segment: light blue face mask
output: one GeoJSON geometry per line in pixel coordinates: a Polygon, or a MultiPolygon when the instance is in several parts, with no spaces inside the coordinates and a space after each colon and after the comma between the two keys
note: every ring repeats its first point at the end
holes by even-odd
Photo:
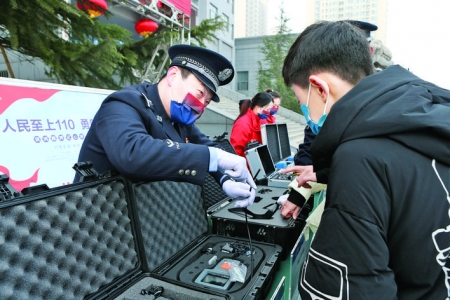
{"type": "Polygon", "coordinates": [[[326,110],[328,102],[328,96],[327,98],[323,114],[319,119],[317,123],[312,121],[310,117],[310,111],[308,106],[310,97],[311,83],[309,85],[307,100],[306,104],[301,104],[300,108],[306,120],[308,126],[310,127],[313,134],[317,135],[322,127],[327,117],[326,110]]]}

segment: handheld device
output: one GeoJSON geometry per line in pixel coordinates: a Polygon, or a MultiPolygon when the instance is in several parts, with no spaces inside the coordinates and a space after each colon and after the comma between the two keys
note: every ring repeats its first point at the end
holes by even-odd
{"type": "Polygon", "coordinates": [[[227,290],[232,282],[231,279],[229,269],[229,263],[233,262],[237,264],[241,263],[240,261],[224,258],[212,269],[204,269],[199,275],[194,282],[196,283],[218,289],[227,290]]]}

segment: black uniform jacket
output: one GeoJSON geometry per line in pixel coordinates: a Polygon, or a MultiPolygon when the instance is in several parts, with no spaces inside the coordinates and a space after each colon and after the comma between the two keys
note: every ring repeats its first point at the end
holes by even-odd
{"type": "Polygon", "coordinates": [[[309,253],[300,273],[299,288],[303,299],[447,299],[450,280],[450,220],[449,216],[450,166],[450,91],[438,87],[419,78],[399,66],[391,66],[385,70],[362,80],[333,106],[321,130],[312,143],[311,151],[314,168],[319,171],[329,167],[329,174],[325,209],[309,253]]]}
{"type": "Polygon", "coordinates": [[[315,136],[309,126],[306,126],[304,130],[304,141],[298,146],[298,150],[294,157],[294,161],[295,165],[305,166],[310,165],[312,165],[312,160],[310,152],[310,148],[315,136]]]}
{"type": "MultiPolygon", "coordinates": [[[[95,116],[81,148],[78,162],[91,161],[95,170],[100,173],[112,170],[116,170],[133,181],[155,181],[166,180],[187,182],[202,185],[209,168],[210,153],[207,146],[218,146],[199,131],[195,125],[178,125],[180,133],[179,134],[166,113],[159,97],[156,84],[143,83],[122,89],[109,95],[104,101],[95,116]]],[[[217,179],[222,175],[217,172],[213,176],[217,179]]],[[[80,180],[76,175],[75,181],[80,180]]]]}

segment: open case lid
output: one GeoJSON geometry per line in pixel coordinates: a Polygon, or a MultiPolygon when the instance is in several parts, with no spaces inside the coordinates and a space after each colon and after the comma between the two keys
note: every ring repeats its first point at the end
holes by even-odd
{"type": "MultiPolygon", "coordinates": [[[[194,261],[206,256],[203,251],[206,246],[215,247],[220,244],[233,242],[244,243],[248,242],[246,238],[228,237],[208,234],[208,221],[202,193],[202,187],[197,185],[184,182],[161,181],[157,182],[135,183],[132,189],[138,215],[138,222],[142,236],[146,262],[152,277],[183,286],[219,294],[234,299],[260,299],[249,295],[258,295],[264,291],[267,285],[266,278],[270,279],[269,275],[278,265],[277,261],[282,249],[278,245],[259,242],[252,242],[253,247],[257,249],[255,267],[253,271],[254,277],[244,284],[238,282],[229,290],[214,289],[193,281],[196,275],[185,275],[197,273],[201,268],[196,268],[190,272],[194,265],[194,261]]],[[[203,268],[209,268],[206,264],[202,264],[203,268]]]]}
{"type": "Polygon", "coordinates": [[[271,155],[275,164],[280,161],[284,160],[291,156],[290,144],[287,125],[286,123],[276,123],[272,124],[265,124],[261,125],[261,131],[262,141],[263,145],[267,145],[269,149],[271,155]]]}
{"type": "Polygon", "coordinates": [[[50,189],[40,188],[36,190],[28,189],[25,194],[0,202],[0,288],[0,299],[77,299],[88,298],[97,299],[136,276],[142,273],[142,268],[139,249],[135,238],[136,230],[133,217],[130,213],[128,186],[126,180],[120,176],[115,176],[92,181],[88,181],[50,189]]]}
{"type": "Polygon", "coordinates": [[[271,154],[269,150],[268,145],[260,145],[245,151],[247,162],[256,184],[262,184],[267,185],[267,178],[276,171],[275,165],[271,154]]]}
{"type": "Polygon", "coordinates": [[[140,233],[142,236],[145,256],[147,263],[148,271],[153,272],[158,266],[172,258],[181,250],[188,247],[200,237],[206,234],[208,230],[208,223],[206,214],[201,195],[202,189],[200,186],[184,182],[161,181],[157,182],[136,183],[132,185],[134,201],[139,218],[140,233]]]}
{"type": "MultiPolygon", "coordinates": [[[[206,208],[214,207],[218,203],[228,200],[232,200],[228,196],[222,189],[221,187],[210,174],[207,174],[203,188],[203,196],[206,208]]],[[[236,155],[236,152],[229,140],[226,137],[228,133],[224,132],[221,136],[215,136],[212,141],[218,144],[223,150],[236,155]]]]}

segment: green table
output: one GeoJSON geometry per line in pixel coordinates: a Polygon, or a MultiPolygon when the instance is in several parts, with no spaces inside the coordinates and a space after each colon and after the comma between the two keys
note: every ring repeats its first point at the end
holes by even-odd
{"type": "MultiPolygon", "coordinates": [[[[284,260],[280,262],[280,266],[274,277],[271,288],[268,294],[265,299],[266,300],[270,300],[283,276],[285,277],[285,284],[284,296],[283,300],[289,300],[289,292],[290,294],[288,283],[289,285],[290,279],[290,259],[289,257],[284,260]]],[[[298,283],[294,283],[295,285],[298,283]]]]}

